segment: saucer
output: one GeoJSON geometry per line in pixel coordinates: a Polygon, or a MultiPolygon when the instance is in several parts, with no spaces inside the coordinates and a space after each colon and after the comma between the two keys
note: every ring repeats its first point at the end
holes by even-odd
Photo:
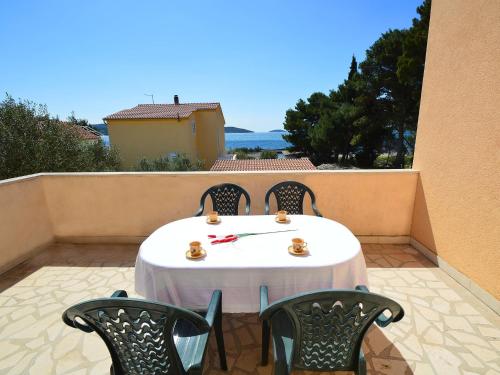
{"type": "Polygon", "coordinates": [[[192,254],[191,256],[191,251],[189,250],[185,253],[187,259],[194,260],[202,259],[203,258],[207,255],[205,250],[203,249],[201,249],[198,255],[193,256],[192,254]]]}
{"type": "Polygon", "coordinates": [[[275,221],[278,223],[282,224],[286,224],[290,223],[290,218],[287,217],[286,220],[279,220],[278,217],[275,217],[275,221]]]}
{"type": "Polygon", "coordinates": [[[221,222],[221,218],[219,216],[216,221],[210,221],[208,217],[207,216],[206,221],[207,223],[213,225],[219,224],[221,222]]]}
{"type": "Polygon", "coordinates": [[[306,247],[304,247],[302,252],[297,252],[294,250],[292,245],[288,247],[288,251],[291,255],[298,256],[308,256],[309,254],[308,248],[306,247]]]}

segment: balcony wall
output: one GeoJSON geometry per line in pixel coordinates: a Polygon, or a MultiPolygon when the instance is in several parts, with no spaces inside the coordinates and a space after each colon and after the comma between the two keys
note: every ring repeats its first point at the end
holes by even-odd
{"type": "Polygon", "coordinates": [[[30,176],[7,180],[0,182],[0,273],[23,260],[33,252],[53,241],[53,230],[45,198],[41,179],[38,175],[30,176]]]}
{"type": "MultiPolygon", "coordinates": [[[[0,204],[2,208],[0,234],[3,240],[0,244],[0,267],[21,258],[37,247],[49,242],[53,237],[57,240],[124,242],[139,241],[163,224],[178,219],[192,216],[198,207],[201,194],[210,186],[224,182],[231,182],[243,186],[252,197],[252,214],[262,214],[264,210],[264,196],[267,189],[277,182],[292,179],[308,185],[315,191],[318,205],[324,216],[341,222],[359,236],[386,236],[398,240],[399,236],[409,236],[411,225],[414,198],[418,172],[412,171],[313,171],[309,172],[244,172],[146,173],[101,173],[45,174],[31,176],[0,182],[0,204]]],[[[309,201],[305,213],[310,213],[309,201]]]]}
{"type": "Polygon", "coordinates": [[[500,237],[500,160],[499,156],[500,140],[500,2],[496,0],[438,0],[432,2],[432,9],[414,163],[420,174],[417,190],[412,231],[412,237],[434,252],[442,259],[471,280],[469,288],[475,289],[477,285],[491,293],[496,299],[500,299],[500,286],[498,282],[500,237]]]}

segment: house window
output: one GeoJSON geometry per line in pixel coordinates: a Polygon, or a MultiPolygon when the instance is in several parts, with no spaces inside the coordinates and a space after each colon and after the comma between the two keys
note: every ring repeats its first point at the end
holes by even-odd
{"type": "Polygon", "coordinates": [[[192,133],[195,134],[196,134],[196,125],[195,121],[192,121],[191,125],[192,127],[192,133]]]}

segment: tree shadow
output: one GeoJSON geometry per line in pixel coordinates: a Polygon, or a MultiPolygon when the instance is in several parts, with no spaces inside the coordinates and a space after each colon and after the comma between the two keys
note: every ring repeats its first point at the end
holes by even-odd
{"type": "MultiPolygon", "coordinates": [[[[272,344],[269,353],[269,362],[267,366],[260,366],[261,340],[260,322],[257,314],[232,314],[224,313],[223,318],[223,329],[225,337],[226,353],[228,360],[229,371],[225,372],[221,371],[218,362],[218,356],[214,337],[211,337],[207,357],[206,374],[240,374],[269,375],[274,374],[272,344]]],[[[382,329],[373,324],[365,336],[363,343],[363,349],[367,365],[367,374],[402,375],[408,375],[413,374],[412,366],[386,335],[387,328],[382,329]]],[[[293,374],[308,375],[321,374],[350,375],[354,373],[347,371],[328,372],[304,371],[294,370],[293,374]]]]}
{"type": "Polygon", "coordinates": [[[43,267],[134,267],[139,247],[137,244],[132,245],[126,244],[84,244],[54,243],[38,253],[3,274],[0,280],[0,292],[4,291],[43,267]]]}
{"type": "MultiPolygon", "coordinates": [[[[382,329],[374,324],[373,324],[368,331],[364,339],[363,348],[365,354],[365,358],[367,362],[367,369],[369,374],[400,375],[408,375],[414,373],[410,365],[407,360],[400,351],[386,335],[384,331],[390,328],[386,328],[382,329]]],[[[399,323],[392,323],[397,325],[399,323]]]]}
{"type": "Polygon", "coordinates": [[[435,268],[438,266],[435,264],[418,251],[409,245],[379,244],[362,244],[363,253],[368,268],[435,268]]]}

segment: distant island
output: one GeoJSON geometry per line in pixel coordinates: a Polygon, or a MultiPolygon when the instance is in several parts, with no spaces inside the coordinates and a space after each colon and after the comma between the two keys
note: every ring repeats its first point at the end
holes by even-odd
{"type": "Polygon", "coordinates": [[[275,129],[273,130],[268,131],[271,132],[277,132],[283,133],[287,132],[283,129],[275,129]]]}
{"type": "Polygon", "coordinates": [[[241,128],[229,126],[226,126],[224,129],[225,133],[253,133],[253,131],[241,128]]]}
{"type": "Polygon", "coordinates": [[[108,135],[108,129],[106,125],[104,124],[90,124],[90,127],[98,131],[102,134],[104,135],[108,135]]]}

